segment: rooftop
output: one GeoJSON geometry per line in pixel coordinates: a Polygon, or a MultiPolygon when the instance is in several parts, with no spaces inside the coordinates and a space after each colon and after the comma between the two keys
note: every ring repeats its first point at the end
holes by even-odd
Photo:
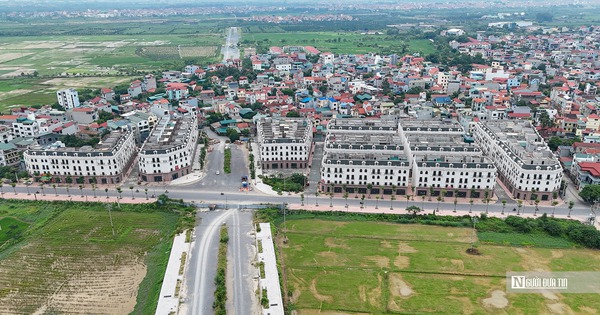
{"type": "Polygon", "coordinates": [[[537,166],[541,165],[548,166],[558,166],[559,162],[554,156],[543,140],[532,125],[530,121],[495,121],[482,124],[488,133],[492,133],[496,139],[500,142],[503,149],[510,152],[515,161],[520,162],[525,165],[532,165],[537,166]]]}
{"type": "Polygon", "coordinates": [[[260,120],[257,127],[259,135],[263,141],[289,142],[294,140],[299,141],[304,141],[309,133],[312,133],[312,124],[308,120],[300,118],[266,118],[260,120]]]}
{"type": "Polygon", "coordinates": [[[147,154],[154,154],[154,151],[159,151],[156,153],[162,153],[169,149],[181,146],[185,146],[190,137],[190,133],[193,128],[193,124],[197,124],[195,115],[186,115],[182,116],[163,116],[158,122],[147,139],[142,149],[147,154]]]}

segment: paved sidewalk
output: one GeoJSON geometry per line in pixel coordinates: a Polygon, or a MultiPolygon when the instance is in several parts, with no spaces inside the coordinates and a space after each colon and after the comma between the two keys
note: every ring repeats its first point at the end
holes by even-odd
{"type": "MultiPolygon", "coordinates": [[[[332,207],[329,206],[329,200],[322,199],[324,200],[319,200],[319,207],[315,206],[313,199],[310,204],[305,201],[303,206],[299,203],[289,203],[287,208],[292,210],[299,209],[314,211],[339,211],[344,212],[367,213],[400,214],[408,214],[405,205],[401,204],[394,204],[393,209],[390,209],[389,201],[380,202],[377,208],[370,205],[363,208],[352,206],[348,208],[336,206],[332,207]]],[[[452,210],[438,210],[434,213],[441,216],[462,216],[467,215],[474,216],[478,216],[486,211],[474,211],[470,212],[466,210],[458,210],[455,212],[452,210]]],[[[504,214],[493,212],[489,212],[487,215],[491,217],[505,218],[510,215],[515,216],[518,214],[507,207],[507,208],[504,214]]],[[[426,203],[424,209],[420,214],[432,214],[436,208],[435,203],[426,203]]],[[[526,218],[534,218],[539,217],[544,213],[540,211],[536,217],[532,211],[528,211],[525,213],[520,212],[519,216],[526,218]]],[[[578,216],[572,215],[570,219],[582,221],[586,220],[587,216],[578,216]]],[[[556,214],[555,217],[558,218],[568,219],[567,215],[563,214],[556,214]]],[[[596,227],[600,230],[600,224],[596,223],[596,227]]],[[[546,215],[551,216],[551,212],[546,215]]]]}
{"type": "Polygon", "coordinates": [[[205,172],[197,171],[196,171],[181,177],[174,180],[169,183],[170,186],[179,186],[191,184],[198,182],[203,179],[206,174],[205,172]]]}
{"type": "Polygon", "coordinates": [[[149,203],[156,202],[155,198],[146,199],[145,197],[134,198],[123,196],[120,200],[115,196],[107,198],[101,194],[105,193],[98,191],[97,198],[85,196],[83,197],[80,195],[71,193],[71,197],[60,195],[56,196],[54,193],[38,194],[30,193],[32,194],[23,193],[5,192],[2,196],[2,198],[9,199],[32,200],[59,201],[88,202],[101,202],[124,203],[130,204],[149,203]]]}
{"type": "Polygon", "coordinates": [[[186,243],[186,232],[184,232],[175,236],[162,284],[157,307],[155,314],[158,315],[162,315],[177,314],[179,306],[179,290],[183,289],[183,275],[185,271],[180,274],[181,263],[183,263],[185,268],[188,258],[187,253],[189,253],[190,243],[186,243]],[[186,252],[186,261],[182,261],[182,254],[186,252]]]}
{"type": "Polygon", "coordinates": [[[265,277],[263,279],[260,274],[260,266],[259,269],[259,282],[261,289],[266,290],[269,303],[268,309],[263,306],[263,315],[283,315],[284,313],[281,289],[277,267],[276,257],[271,230],[270,223],[260,223],[259,225],[261,231],[256,233],[257,244],[261,243],[262,252],[257,253],[259,262],[263,263],[265,277]]]}

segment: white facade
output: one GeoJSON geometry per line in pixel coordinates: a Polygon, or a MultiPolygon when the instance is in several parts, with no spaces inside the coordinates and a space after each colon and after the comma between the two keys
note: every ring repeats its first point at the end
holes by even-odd
{"type": "Polygon", "coordinates": [[[37,146],[24,152],[23,156],[26,169],[30,174],[46,174],[52,176],[54,182],[68,183],[67,178],[71,178],[73,184],[79,179],[83,179],[83,183],[91,183],[95,181],[99,184],[115,184],[123,181],[123,174],[130,166],[136,152],[135,140],[132,131],[114,131],[108,135],[97,145],[93,148],[89,146],[77,148],[64,147],[60,142],[45,147],[37,146]]]}
{"type": "Polygon", "coordinates": [[[494,162],[498,169],[500,178],[516,199],[533,200],[536,196],[541,200],[552,200],[552,195],[560,189],[562,177],[562,167],[529,121],[506,121],[496,122],[476,123],[473,127],[473,135],[477,144],[481,147],[484,153],[494,162]]]}
{"type": "Polygon", "coordinates": [[[56,92],[58,104],[66,109],[69,109],[80,106],[78,94],[77,90],[70,88],[72,89],[63,89],[56,92]]]}
{"type": "Polygon", "coordinates": [[[33,120],[25,117],[21,117],[17,119],[17,121],[12,123],[12,135],[14,138],[21,137],[34,137],[38,135],[42,132],[40,124],[35,118],[33,120]]]}
{"type": "Polygon", "coordinates": [[[157,182],[170,181],[186,175],[190,173],[192,168],[198,136],[198,126],[196,113],[192,113],[182,116],[164,116],[159,120],[141,148],[139,156],[139,169],[141,180],[149,182],[157,182]]]}
{"type": "Polygon", "coordinates": [[[259,159],[264,170],[290,169],[303,169],[307,167],[310,159],[312,148],[312,123],[309,119],[291,118],[265,118],[258,121],[257,126],[259,153],[259,159]]]}
{"type": "Polygon", "coordinates": [[[484,197],[484,191],[491,197],[496,177],[496,170],[493,164],[483,157],[483,153],[477,146],[465,142],[464,131],[458,124],[435,121],[416,121],[389,119],[376,120],[353,119],[336,119],[329,122],[321,171],[321,191],[340,193],[344,187],[350,193],[414,194],[421,196],[439,196],[443,191],[445,196],[474,197],[484,197]]]}

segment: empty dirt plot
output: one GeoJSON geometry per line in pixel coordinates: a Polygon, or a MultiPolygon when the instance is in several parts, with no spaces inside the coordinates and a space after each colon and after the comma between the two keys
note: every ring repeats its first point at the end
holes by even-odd
{"type": "Polygon", "coordinates": [[[84,204],[68,203],[4,202],[0,206],[0,223],[10,218],[30,225],[20,237],[11,237],[0,246],[0,314],[131,314],[153,314],[171,242],[171,236],[177,223],[177,215],[157,208],[152,205],[122,205],[121,210],[115,205],[112,211],[112,217],[115,227],[115,235],[113,236],[108,213],[104,205],[97,203],[84,204]]]}
{"type": "Polygon", "coordinates": [[[516,294],[506,293],[505,275],[507,271],[539,269],[557,271],[600,271],[600,259],[600,251],[584,249],[517,247],[479,244],[480,255],[470,255],[465,252],[470,246],[472,229],[408,224],[397,224],[368,221],[343,221],[297,218],[287,215],[287,243],[277,242],[282,253],[279,257],[283,260],[285,285],[292,308],[300,314],[399,314],[407,313],[464,314],[539,314],[565,314],[600,313],[600,299],[582,297],[576,294],[516,294]]]}

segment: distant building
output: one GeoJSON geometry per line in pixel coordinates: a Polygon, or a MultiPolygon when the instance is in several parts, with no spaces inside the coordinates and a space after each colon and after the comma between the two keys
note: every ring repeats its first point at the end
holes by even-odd
{"type": "Polygon", "coordinates": [[[63,89],[56,92],[58,104],[66,109],[70,109],[75,107],[79,107],[80,105],[78,94],[77,90],[70,88],[72,89],[63,89]]]}

